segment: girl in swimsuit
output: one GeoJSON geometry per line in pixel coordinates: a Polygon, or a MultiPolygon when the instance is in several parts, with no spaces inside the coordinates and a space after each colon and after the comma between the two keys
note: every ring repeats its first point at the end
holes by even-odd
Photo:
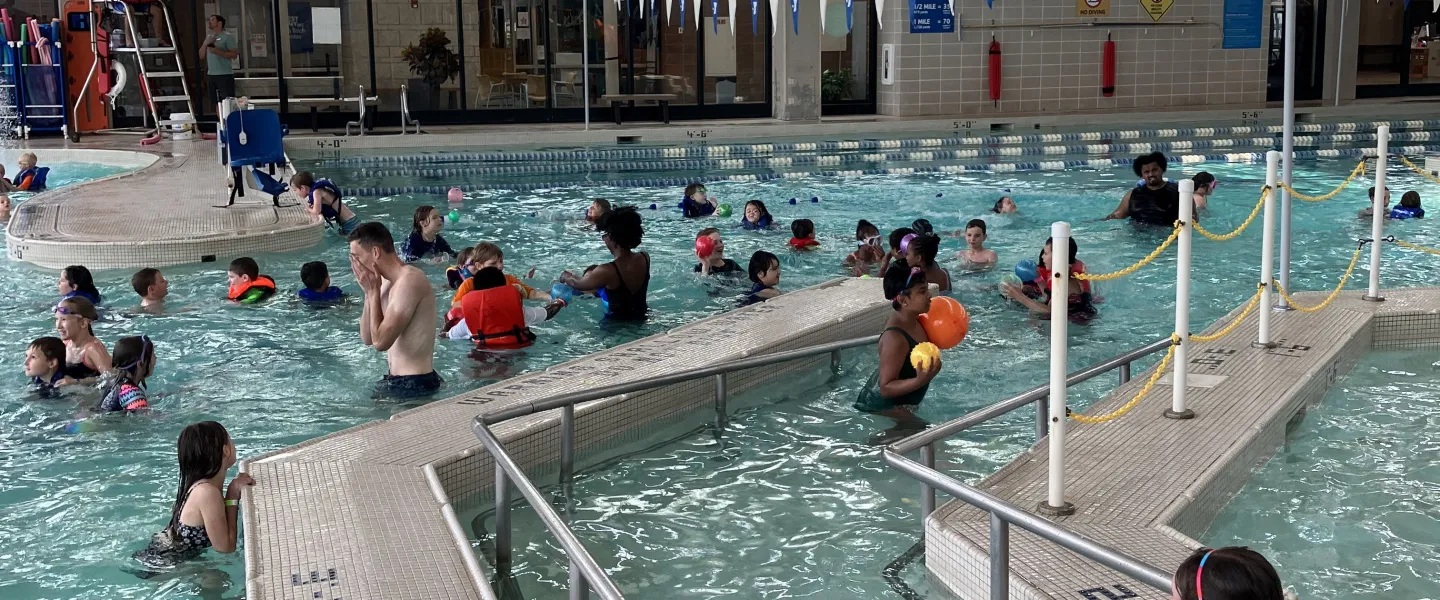
{"type": "Polygon", "coordinates": [[[905,256],[906,263],[911,267],[922,268],[925,272],[927,280],[937,283],[940,293],[950,292],[951,286],[949,274],[935,262],[939,249],[940,238],[932,233],[919,233],[907,246],[905,256]]]}
{"type": "Polygon", "coordinates": [[[236,463],[236,450],[226,430],[217,422],[207,421],[189,425],[181,433],[177,444],[180,475],[179,487],[167,527],[153,536],[148,547],[134,554],[134,558],[151,567],[172,567],[182,561],[198,557],[207,547],[228,555],[237,548],[238,502],[245,487],[255,483],[248,474],[240,473],[223,488],[226,471],[236,463]]]}
{"type": "Polygon", "coordinates": [[[79,296],[63,299],[55,308],[56,329],[66,346],[66,356],[65,375],[77,381],[94,378],[111,368],[110,356],[103,343],[94,336],[91,326],[94,321],[98,320],[98,315],[94,306],[89,300],[79,296]]]}
{"type": "Polygon", "coordinates": [[[928,342],[928,336],[918,320],[919,315],[928,311],[930,306],[929,282],[923,269],[907,267],[897,264],[886,271],[883,282],[885,297],[892,302],[894,313],[888,318],[878,345],[879,363],[877,371],[862,390],[855,404],[857,410],[881,414],[895,419],[902,424],[921,422],[912,411],[923,400],[930,384],[941,368],[941,361],[937,358],[927,370],[917,370],[910,360],[910,354],[919,343],[928,342]]]}
{"type": "Polygon", "coordinates": [[[155,348],[148,336],[124,337],[116,342],[114,356],[115,369],[105,375],[100,386],[102,399],[98,407],[99,412],[126,412],[149,408],[145,387],[145,381],[153,372],[155,364],[155,348]]]}
{"type": "MultiPolygon", "coordinates": [[[[1050,286],[1052,268],[1053,240],[1048,238],[1040,255],[1040,274],[1034,282],[1027,282],[1022,285],[1007,283],[1002,284],[1001,289],[1006,296],[1025,306],[1033,312],[1048,318],[1050,313],[1049,296],[1053,293],[1050,286]]],[[[1086,322],[1098,316],[1098,312],[1093,303],[1089,282],[1076,279],[1074,275],[1084,272],[1084,264],[1077,259],[1078,246],[1072,237],[1069,246],[1069,270],[1071,275],[1069,282],[1067,312],[1070,319],[1077,322],[1086,322]]]]}
{"type": "Polygon", "coordinates": [[[855,235],[857,250],[846,257],[843,264],[850,267],[854,276],[868,275],[871,265],[879,265],[887,256],[880,244],[880,236],[878,228],[867,220],[862,219],[858,221],[855,235]]]}
{"type": "Polygon", "coordinates": [[[588,292],[603,291],[608,304],[607,317],[623,320],[640,320],[645,318],[648,308],[646,298],[650,274],[650,259],[647,253],[633,251],[641,243],[643,232],[642,219],[634,207],[620,207],[605,216],[598,225],[606,245],[616,260],[597,266],[579,278],[569,271],[563,272],[559,280],[577,291],[588,292]]]}
{"type": "Polygon", "coordinates": [[[78,296],[88,299],[93,305],[98,306],[102,300],[101,296],[93,281],[92,275],[85,266],[73,265],[63,268],[57,283],[58,290],[63,299],[78,296]]]}
{"type": "Polygon", "coordinates": [[[1197,549],[1178,567],[1172,580],[1171,600],[1199,600],[1205,597],[1204,591],[1208,588],[1212,598],[1244,598],[1248,600],[1287,600],[1295,596],[1283,590],[1281,579],[1272,565],[1260,554],[1246,547],[1233,546],[1214,549],[1206,548],[1197,549]]]}
{"type": "Polygon", "coordinates": [[[742,300],[741,305],[746,306],[764,301],[777,296],[782,292],[777,288],[780,279],[781,269],[778,257],[764,250],[753,253],[748,266],[749,279],[753,282],[752,291],[742,300]]]}

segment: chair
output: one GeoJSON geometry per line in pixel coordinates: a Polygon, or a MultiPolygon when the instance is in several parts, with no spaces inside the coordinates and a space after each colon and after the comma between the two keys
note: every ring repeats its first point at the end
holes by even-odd
{"type": "Polygon", "coordinates": [[[500,100],[513,107],[518,95],[505,83],[496,83],[494,79],[487,75],[482,74],[477,77],[476,105],[488,108],[493,101],[500,100]],[[496,88],[502,89],[499,94],[495,93],[496,88]]]}
{"type": "Polygon", "coordinates": [[[567,98],[578,101],[578,80],[580,73],[578,70],[573,70],[565,72],[561,80],[555,82],[555,96],[558,105],[561,98],[567,98]]]}
{"type": "Polygon", "coordinates": [[[232,111],[226,118],[223,135],[229,156],[229,166],[232,172],[234,184],[226,207],[233,206],[237,196],[244,196],[245,183],[243,170],[248,167],[254,170],[255,182],[264,191],[271,194],[273,205],[279,209],[279,194],[285,191],[285,186],[274,180],[273,176],[277,166],[284,166],[288,163],[283,147],[282,139],[289,131],[281,125],[277,113],[268,109],[253,109],[232,111]],[[269,177],[258,171],[258,167],[268,167],[269,177]]]}
{"type": "Polygon", "coordinates": [[[527,75],[526,89],[526,95],[528,104],[532,106],[537,103],[541,105],[545,104],[547,100],[547,88],[544,75],[527,75]]]}

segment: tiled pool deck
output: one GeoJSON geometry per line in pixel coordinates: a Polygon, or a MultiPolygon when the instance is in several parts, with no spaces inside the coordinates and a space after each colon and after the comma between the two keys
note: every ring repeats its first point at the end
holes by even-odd
{"type": "MultiPolygon", "coordinates": [[[[1320,400],[1332,384],[1370,350],[1440,346],[1440,288],[1384,290],[1385,302],[1361,301],[1362,292],[1346,293],[1321,313],[1279,312],[1272,321],[1272,338],[1280,344],[1272,350],[1250,346],[1257,334],[1254,315],[1221,341],[1191,345],[1188,405],[1199,415],[1193,420],[1172,420],[1161,416],[1171,401],[1169,385],[1159,385],[1131,412],[1115,421],[1097,424],[1069,423],[1066,444],[1066,498],[1078,511],[1056,522],[1166,570],[1175,567],[1192,551],[1218,512],[1247,481],[1253,471],[1283,444],[1287,424],[1309,404],[1320,400]],[[1209,376],[1203,388],[1193,375],[1209,376]]],[[[1098,565],[1016,527],[1011,531],[1010,586],[1012,598],[1035,599],[1138,597],[1162,600],[1170,597],[1098,565]]],[[[950,501],[926,519],[926,563],[932,577],[964,598],[989,597],[988,514],[959,501],[950,501]]],[[[1033,507],[1047,498],[1048,437],[978,485],[987,492],[1022,507],[1033,507]]],[[[1148,372],[1123,385],[1085,412],[1100,415],[1127,403],[1149,378],[1148,372]]],[[[1295,298],[1302,305],[1318,304],[1324,294],[1301,294],[1295,298]]],[[[1219,322],[1222,326],[1239,313],[1238,309],[1219,322]]]]}
{"type": "Polygon", "coordinates": [[[318,244],[324,232],[321,222],[304,211],[292,195],[281,195],[282,208],[274,208],[270,197],[251,189],[230,208],[223,207],[228,200],[227,169],[218,163],[215,142],[198,140],[183,142],[165,142],[141,151],[138,145],[124,145],[132,150],[44,150],[47,159],[58,159],[114,163],[105,155],[125,153],[151,164],[125,174],[39,193],[16,206],[6,232],[8,257],[51,269],[81,263],[93,269],[153,267],[225,259],[254,253],[296,250],[318,244]]]}

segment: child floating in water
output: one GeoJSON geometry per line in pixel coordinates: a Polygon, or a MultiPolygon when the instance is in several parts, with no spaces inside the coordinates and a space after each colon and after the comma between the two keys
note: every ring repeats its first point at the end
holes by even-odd
{"type": "Polygon", "coordinates": [[[49,170],[49,167],[37,167],[38,159],[34,153],[27,152],[20,155],[18,162],[19,171],[11,182],[13,190],[37,192],[45,190],[45,180],[49,170]]]}
{"type": "Polygon", "coordinates": [[[992,208],[992,213],[999,214],[1013,214],[1018,212],[1018,207],[1014,201],[1008,196],[1003,196],[995,202],[992,208]]]}
{"type": "Polygon", "coordinates": [[[1206,208],[1208,201],[1208,197],[1215,189],[1219,183],[1213,175],[1207,172],[1201,172],[1193,176],[1192,180],[1194,184],[1194,209],[1198,211],[1206,208]]]}
{"type": "MultiPolygon", "coordinates": [[[[491,267],[504,271],[504,253],[497,245],[487,242],[483,242],[475,246],[467,264],[462,265],[461,274],[467,277],[457,289],[452,298],[451,309],[459,309],[465,295],[475,290],[474,286],[473,275],[484,268],[491,267]]],[[[507,285],[519,286],[523,290],[525,299],[551,302],[552,298],[548,293],[531,287],[512,275],[505,274],[507,285]]]]}
{"type": "MultiPolygon", "coordinates": [[[[1047,239],[1038,261],[1038,275],[1033,282],[1025,282],[1023,286],[1007,283],[1001,285],[1002,293],[1025,306],[1033,312],[1048,317],[1050,312],[1050,303],[1053,255],[1053,239],[1047,239]]],[[[1084,264],[1077,259],[1078,245],[1072,237],[1069,244],[1069,269],[1070,273],[1067,312],[1072,321],[1085,322],[1098,317],[1098,312],[1093,303],[1090,282],[1075,278],[1074,275],[1084,273],[1084,264]]]]}
{"type": "Polygon", "coordinates": [[[321,261],[312,261],[302,265],[300,276],[303,286],[298,292],[299,299],[308,303],[334,303],[342,301],[346,295],[340,287],[332,286],[327,264],[321,261]]]}
{"type": "Polygon", "coordinates": [[[1287,600],[1295,597],[1283,590],[1281,579],[1272,565],[1260,554],[1245,547],[1225,547],[1217,549],[1199,548],[1179,565],[1172,580],[1171,600],[1201,600],[1206,597],[1223,599],[1250,600],[1287,600]]]}
{"type": "Polygon", "coordinates": [[[850,266],[854,276],[868,275],[872,266],[880,264],[886,259],[886,253],[880,245],[880,234],[878,228],[867,220],[862,219],[857,222],[856,233],[856,240],[857,250],[848,255],[843,264],[850,266]]]}
{"type": "Polygon", "coordinates": [[[33,340],[25,352],[24,361],[24,374],[31,379],[32,387],[43,395],[47,394],[55,388],[75,383],[73,379],[65,376],[64,371],[66,352],[65,344],[61,339],[54,337],[42,337],[33,340]]]}
{"type": "MultiPolygon", "coordinates": [[[[0,194],[0,225],[8,224],[11,216],[12,208],[12,202],[8,195],[0,194]]],[[[3,173],[0,173],[0,181],[4,181],[3,177],[3,173]]]]}
{"type": "Polygon", "coordinates": [[[1390,211],[1389,217],[1395,219],[1424,218],[1425,212],[1421,205],[1421,198],[1418,192],[1413,190],[1407,192],[1403,195],[1399,205],[1390,211]]]}
{"type": "Polygon", "coordinates": [[[591,205],[586,212],[586,221],[593,224],[597,225],[604,216],[609,214],[613,209],[610,202],[606,199],[602,198],[597,198],[592,201],[591,205]]]}
{"type": "MultiPolygon", "coordinates": [[[[1373,216],[1376,188],[1372,186],[1368,191],[1369,202],[1366,207],[1358,212],[1357,217],[1363,219],[1369,219],[1373,216]]],[[[1384,214],[1388,215],[1390,208],[1390,193],[1387,186],[1384,193],[1383,206],[1384,214]]]]}
{"type": "Polygon", "coordinates": [[[964,237],[968,247],[958,254],[959,261],[964,265],[970,268],[980,268],[992,266],[998,261],[998,254],[993,250],[984,248],[983,244],[988,238],[986,223],[980,219],[973,219],[968,222],[964,231],[964,237]]]}
{"type": "Polygon", "coordinates": [[[99,317],[94,305],[88,300],[82,297],[71,297],[61,301],[55,308],[56,329],[66,346],[66,356],[64,370],[66,376],[79,382],[95,378],[111,368],[111,359],[103,343],[93,335],[92,325],[99,317]]]}
{"type": "Polygon", "coordinates": [[[247,257],[242,257],[234,260],[230,263],[227,274],[228,288],[228,300],[242,304],[254,304],[270,298],[276,292],[276,285],[271,277],[259,274],[259,267],[254,259],[247,257]]]}
{"type": "Polygon", "coordinates": [[[913,236],[916,232],[911,228],[907,227],[903,227],[893,230],[888,236],[888,240],[889,250],[886,254],[884,260],[881,264],[881,273],[887,272],[893,262],[897,262],[903,265],[906,262],[905,255],[908,249],[908,243],[907,236],[913,236]]]}
{"type": "Polygon", "coordinates": [[[751,200],[746,203],[741,221],[741,227],[748,230],[767,230],[773,228],[773,218],[763,202],[759,200],[751,200]]]}
{"type": "Polygon", "coordinates": [[[131,283],[133,289],[141,298],[141,309],[150,312],[163,312],[164,300],[168,293],[168,282],[157,268],[145,268],[138,271],[132,276],[131,283]]]}
{"type": "Polygon", "coordinates": [[[914,424],[921,421],[912,412],[924,399],[929,385],[941,369],[941,361],[938,357],[926,370],[917,370],[910,360],[911,352],[920,344],[930,340],[917,318],[929,310],[931,302],[929,283],[923,270],[896,263],[885,272],[883,283],[885,298],[891,301],[894,312],[887,320],[878,345],[878,369],[862,389],[854,405],[857,410],[881,414],[895,419],[903,424],[914,424]]]}
{"type": "Polygon", "coordinates": [[[815,230],[813,221],[809,219],[796,219],[792,224],[792,237],[787,244],[794,250],[805,250],[819,247],[819,243],[815,238],[815,230]]]}
{"type": "Polygon", "coordinates": [[[100,386],[101,398],[98,410],[102,412],[113,412],[142,410],[149,407],[145,389],[145,380],[153,373],[155,362],[155,348],[148,336],[123,337],[115,344],[114,359],[114,370],[105,374],[100,386]]]}
{"type": "Polygon", "coordinates": [[[58,279],[57,286],[62,298],[81,297],[86,299],[96,306],[101,304],[102,298],[93,281],[93,276],[86,267],[78,265],[64,267],[58,279]]]}
{"type": "Polygon", "coordinates": [[[696,238],[696,254],[701,262],[695,265],[694,272],[704,275],[731,275],[743,272],[737,262],[724,256],[724,250],[725,246],[719,230],[715,228],[706,228],[699,231],[696,238]]]}
{"type": "Polygon", "coordinates": [[[245,487],[255,484],[253,478],[244,473],[238,474],[227,487],[223,486],[227,471],[236,463],[236,449],[225,429],[217,422],[207,421],[189,425],[181,433],[177,444],[179,460],[179,486],[168,523],[163,530],[154,535],[148,547],[133,554],[134,558],[152,568],[166,568],[198,557],[207,549],[212,547],[218,552],[228,554],[236,549],[239,513],[238,502],[245,487]]]}
{"type": "Polygon", "coordinates": [[[932,233],[927,232],[918,234],[907,243],[905,258],[907,266],[925,269],[927,280],[937,284],[941,293],[950,292],[951,286],[949,274],[935,262],[939,250],[940,238],[932,233]]]}
{"type": "Polygon", "coordinates": [[[684,218],[695,218],[713,215],[717,208],[715,199],[708,197],[705,186],[697,183],[688,185],[685,191],[685,196],[680,205],[684,218]]]}
{"type": "Polygon", "coordinates": [[[403,261],[412,262],[426,258],[452,256],[457,254],[439,233],[444,226],[444,216],[432,206],[425,205],[416,209],[413,217],[412,232],[400,248],[399,255],[403,261]]]}
{"type": "Polygon", "coordinates": [[[360,225],[360,217],[343,203],[341,192],[335,184],[326,179],[316,180],[309,171],[296,173],[291,179],[290,185],[295,196],[306,199],[306,209],[311,215],[322,217],[328,225],[334,225],[339,233],[347,235],[360,225]]]}
{"type": "Polygon", "coordinates": [[[474,252],[474,247],[466,247],[459,251],[456,256],[456,264],[447,268],[446,273],[447,283],[452,290],[457,289],[469,275],[463,268],[470,262],[474,252]]]}
{"type": "Polygon", "coordinates": [[[750,260],[748,269],[749,277],[753,284],[752,289],[742,302],[742,306],[758,303],[780,295],[781,291],[777,287],[780,279],[781,269],[779,259],[773,254],[762,250],[754,253],[750,260]]]}

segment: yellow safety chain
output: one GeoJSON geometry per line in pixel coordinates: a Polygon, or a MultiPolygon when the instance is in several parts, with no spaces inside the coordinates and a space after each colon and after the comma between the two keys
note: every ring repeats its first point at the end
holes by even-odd
{"type": "Polygon", "coordinates": [[[1112,412],[1101,416],[1089,416],[1067,411],[1067,416],[1074,421],[1093,424],[1111,421],[1123,416],[1136,406],[1152,389],[1166,370],[1173,357],[1175,349],[1180,342],[1179,336],[1172,333],[1171,340],[1171,345],[1162,359],[1158,366],[1145,385],[1128,403],[1112,412]]]}
{"type": "Polygon", "coordinates": [[[1364,249],[1364,242],[1356,250],[1347,269],[1341,278],[1338,285],[1323,302],[1312,307],[1305,307],[1295,302],[1283,287],[1277,282],[1273,282],[1280,294],[1290,306],[1302,312],[1317,312],[1324,309],[1336,299],[1352,274],[1364,249]]]}
{"type": "Polygon", "coordinates": [[[1148,255],[1136,263],[1124,269],[1110,273],[1098,274],[1080,273],[1071,275],[1076,279],[1090,281],[1105,281],[1117,279],[1131,274],[1158,258],[1178,237],[1181,228],[1178,221],[1169,237],[1153,251],[1148,255]]]}
{"type": "MultiPolygon", "coordinates": [[[[1221,339],[1235,330],[1238,326],[1252,311],[1258,304],[1261,297],[1261,291],[1258,289],[1239,315],[1230,323],[1222,329],[1214,334],[1204,335],[1190,334],[1189,340],[1200,342],[1212,342],[1221,339]]],[[[1263,284],[1258,284],[1257,288],[1263,288],[1263,284]]]]}
{"type": "Polygon", "coordinates": [[[1304,201],[1315,202],[1319,202],[1329,200],[1337,195],[1346,188],[1357,178],[1365,174],[1365,160],[1363,158],[1360,162],[1350,174],[1345,181],[1329,193],[1319,196],[1309,196],[1297,191],[1292,187],[1282,182],[1277,183],[1280,187],[1290,192],[1292,196],[1304,201]]]}
{"type": "Polygon", "coordinates": [[[1416,250],[1436,255],[1440,255],[1440,249],[1433,248],[1419,245],[1392,238],[1390,238],[1385,241],[1390,241],[1398,245],[1409,249],[1416,250]]]}
{"type": "Polygon", "coordinates": [[[1262,190],[1260,198],[1245,221],[1234,230],[1225,234],[1214,234],[1204,229],[1197,219],[1194,223],[1194,227],[1195,231],[1208,238],[1215,241],[1227,241],[1236,237],[1249,226],[1260,212],[1271,189],[1269,186],[1265,186],[1262,190]]]}
{"type": "Polygon", "coordinates": [[[1412,170],[1435,183],[1440,184],[1440,178],[1437,178],[1428,171],[1414,164],[1402,155],[1398,157],[1400,162],[1412,170]]]}

